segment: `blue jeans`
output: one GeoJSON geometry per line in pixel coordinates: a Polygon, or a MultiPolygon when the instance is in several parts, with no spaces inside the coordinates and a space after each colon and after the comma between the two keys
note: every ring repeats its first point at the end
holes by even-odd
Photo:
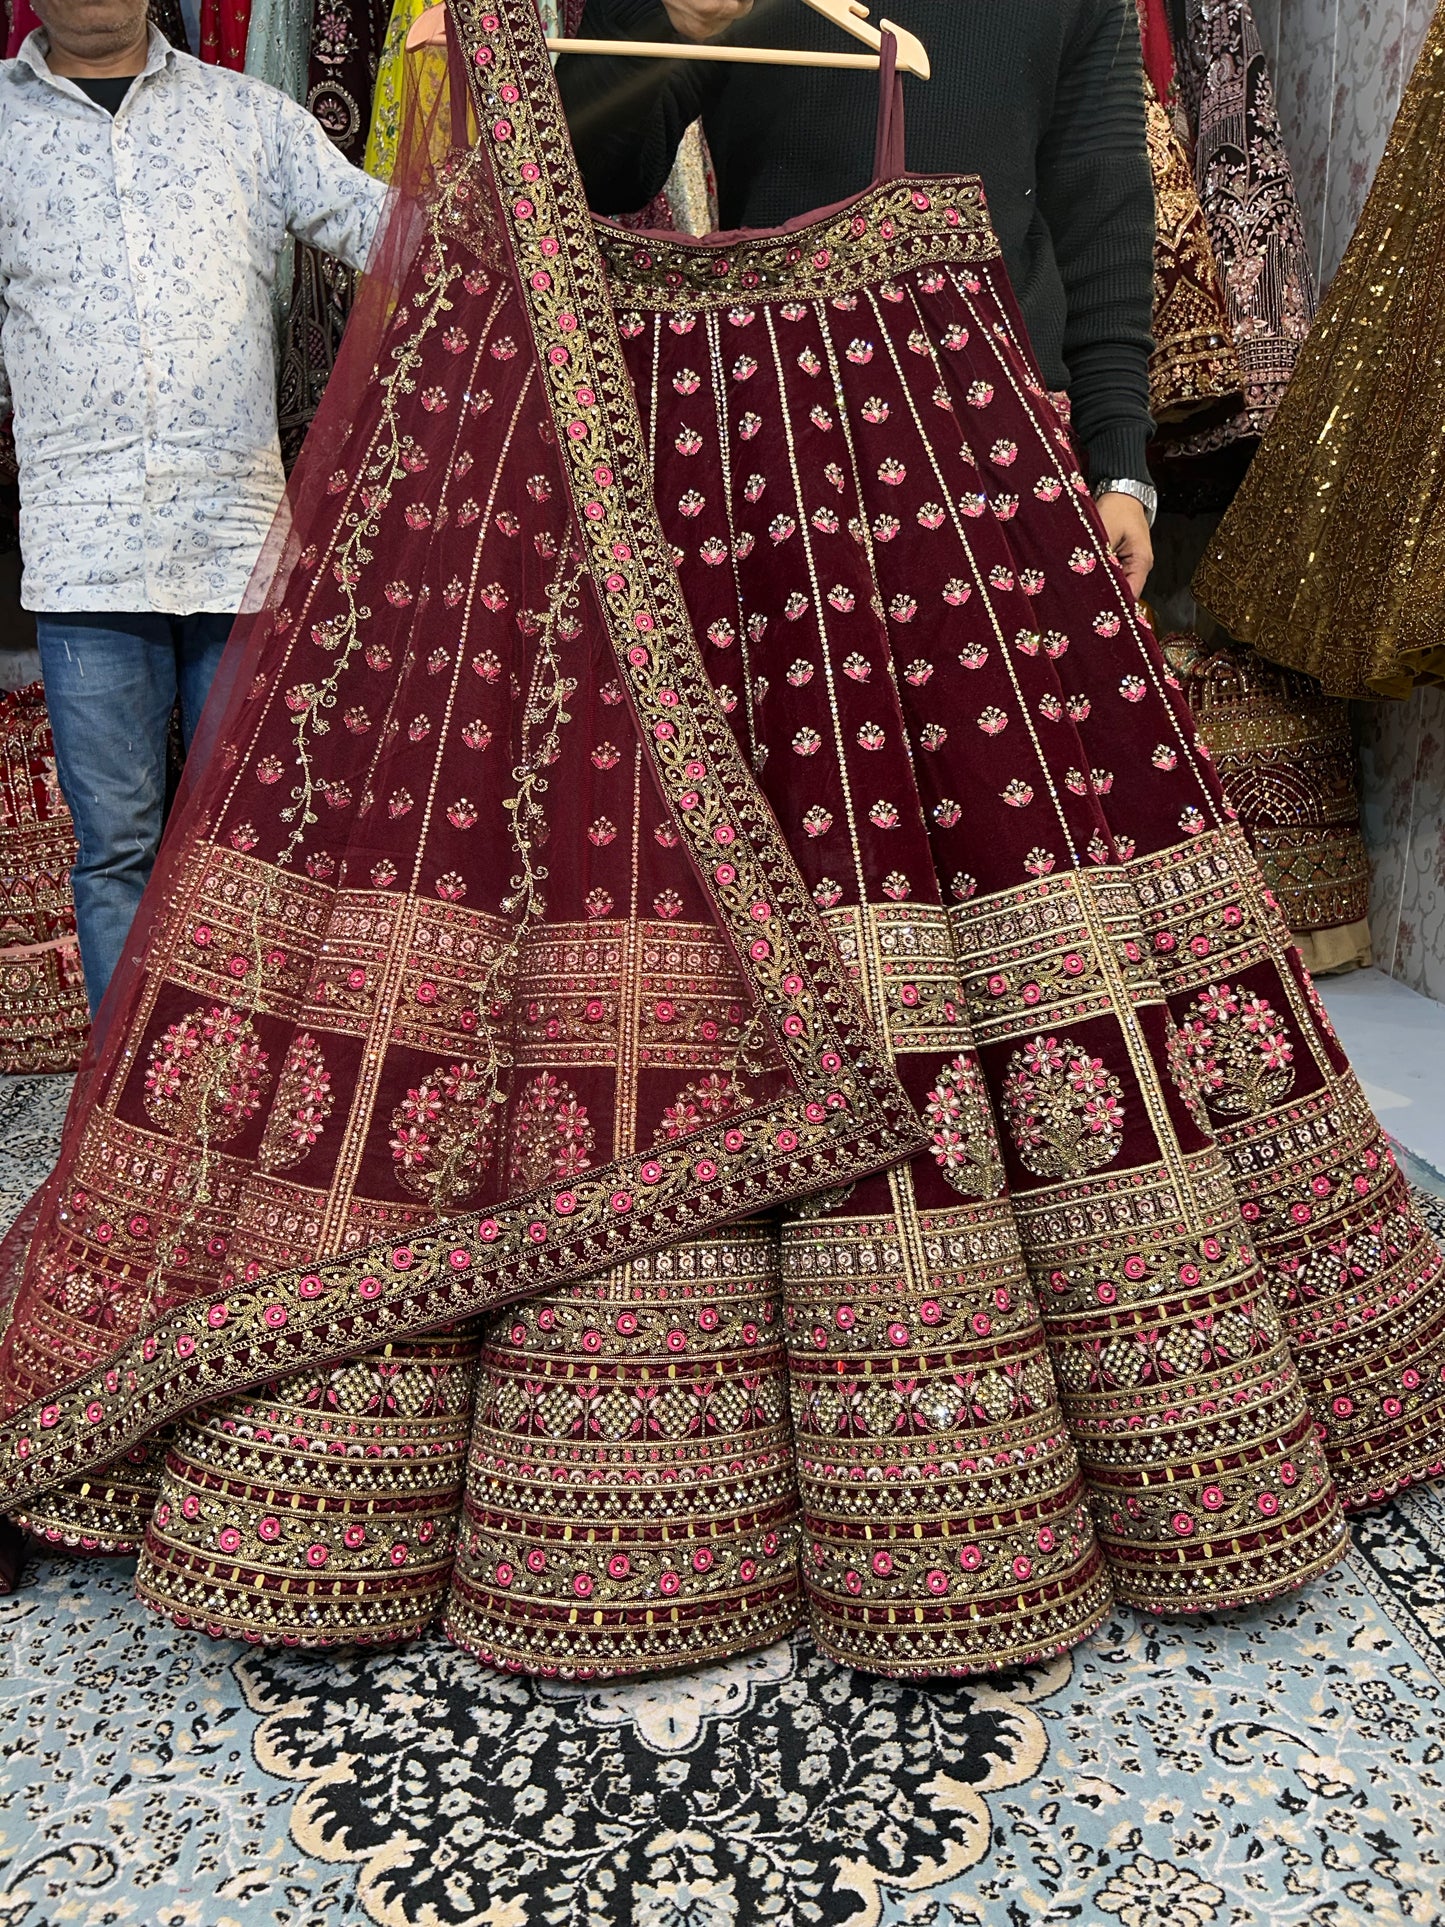
{"type": "Polygon", "coordinates": [[[73,818],[79,849],[73,875],[79,942],[91,1013],[96,1012],[119,959],[159,847],[165,808],[169,722],[179,697],[184,744],[189,747],[234,619],[230,614],[171,615],[125,613],[37,615],[37,637],[60,786],[73,818]]]}

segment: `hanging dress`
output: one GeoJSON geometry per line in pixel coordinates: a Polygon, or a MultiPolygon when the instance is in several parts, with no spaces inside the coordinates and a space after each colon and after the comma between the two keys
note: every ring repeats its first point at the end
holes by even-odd
{"type": "Polygon", "coordinates": [[[1268,658],[1317,678],[1339,698],[1404,697],[1415,683],[1445,680],[1445,521],[1441,469],[1445,417],[1445,14],[1437,14],[1408,87],[1360,222],[1301,356],[1299,370],[1235,502],[1207,548],[1193,584],[1200,603],[1268,658]]]}
{"type": "Polygon", "coordinates": [[[406,122],[405,79],[408,68],[406,41],[412,28],[427,9],[430,0],[394,0],[378,63],[363,163],[367,172],[389,183],[396,164],[400,139],[406,122]]]}
{"type": "Polygon", "coordinates": [[[1207,223],[1194,176],[1164,0],[1138,0],[1144,75],[1146,134],[1155,205],[1153,341],[1149,367],[1149,408],[1153,420],[1176,436],[1236,413],[1242,403],[1242,370],[1207,223]]]}
{"type": "Polygon", "coordinates": [[[1187,0],[1179,63],[1181,89],[1193,123],[1195,176],[1243,376],[1243,407],[1224,419],[1176,436],[1166,427],[1151,449],[1151,462],[1167,505],[1196,510],[1226,507],[1290,381],[1316,306],[1314,279],[1290,162],[1283,143],[1271,80],[1249,0],[1187,0]]]}
{"type": "Polygon", "coordinates": [[[921,1675],[1008,1667],[1073,1645],[1119,1600],[1166,1613],[1235,1606],[1292,1588],[1342,1555],[1342,1511],[1438,1470],[1445,1451],[1445,1298],[1440,1265],[1118,572],[1024,338],[976,179],[908,177],[889,62],[874,186],[781,232],[690,240],[590,224],[531,0],[452,13],[481,137],[442,163],[428,213],[400,204],[361,318],[205,725],[212,744],[115,990],[0,1338],[2,1504],[58,1538],[142,1544],[141,1592],[185,1622],[265,1641],[395,1638],[433,1613],[487,1662],[537,1672],[632,1673],[748,1649],[805,1616],[825,1649],[872,1670],[921,1675]],[[160,1479],[137,1463],[173,1425],[160,1479]]]}
{"type": "Polygon", "coordinates": [[[251,0],[201,0],[199,23],[199,55],[202,61],[239,72],[245,70],[250,20],[251,0]]]}
{"type": "MultiPolygon", "coordinates": [[[[0,694],[0,1075],[74,1070],[79,1060],[90,1023],[79,956],[70,873],[76,853],[73,825],[59,787],[52,734],[41,683],[0,694]]],[[[11,418],[0,421],[0,557],[15,573],[0,591],[18,605],[20,550],[18,472],[11,418]]],[[[3,1583],[4,1553],[0,1550],[0,1579],[3,1583]]]]}
{"type": "MultiPolygon", "coordinates": [[[[280,346],[278,377],[278,426],[283,459],[289,471],[296,459],[334,367],[355,294],[356,277],[350,268],[308,244],[296,243],[291,304],[280,346]]],[[[373,88],[387,33],[389,14],[388,0],[312,0],[305,104],[341,153],[359,167],[364,160],[372,114],[373,88]]]]}
{"type": "Polygon", "coordinates": [[[70,873],[77,854],[72,822],[59,788],[52,735],[41,683],[0,695],[0,1076],[74,1070],[79,1062],[90,1024],[80,963],[70,873]]]}
{"type": "Polygon", "coordinates": [[[1194,718],[1225,793],[1312,976],[1368,966],[1372,958],[1369,925],[1370,866],[1360,820],[1355,751],[1347,704],[1325,695],[1313,680],[1269,663],[1245,645],[1223,643],[1206,648],[1196,635],[1185,633],[1161,638],[1165,658],[1181,679],[1194,718]]]}

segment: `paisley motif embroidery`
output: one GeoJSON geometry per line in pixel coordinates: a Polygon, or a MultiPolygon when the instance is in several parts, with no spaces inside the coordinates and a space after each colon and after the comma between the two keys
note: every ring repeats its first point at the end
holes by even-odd
{"type": "Polygon", "coordinates": [[[932,1154],[947,1182],[963,1196],[992,1197],[1002,1188],[1004,1172],[994,1133],[990,1103],[975,1059],[960,1054],[940,1072],[924,1106],[924,1119],[930,1130],[932,1154]]]}
{"type": "Polygon", "coordinates": [[[223,1142],[236,1136],[257,1112],[270,1078],[267,1052],[261,1047],[250,1019],[227,1005],[192,1011],[173,1022],[151,1048],[143,1089],[144,1108],[156,1124],[175,1133],[204,1134],[223,1142]]]}
{"type": "Polygon", "coordinates": [[[476,1066],[466,1062],[433,1068],[418,1086],[410,1088],[393,1114],[392,1154],[398,1177],[407,1189],[445,1209],[459,1204],[477,1190],[488,1169],[496,1134],[496,1108],[492,1101],[492,1082],[476,1066]]]}
{"type": "Polygon", "coordinates": [[[654,1141],[660,1143],[690,1135],[708,1122],[723,1118],[746,1106],[748,1099],[745,1090],[735,1077],[711,1073],[680,1090],[672,1104],[664,1109],[663,1120],[656,1130],[654,1141]]]}
{"type": "Polygon", "coordinates": [[[1250,1114],[1283,1100],[1294,1084],[1294,1047],[1284,1022],[1268,1000],[1244,987],[1224,983],[1210,985],[1194,999],[1183,1027],[1189,1061],[1209,1108],[1227,1114],[1250,1114]]]}
{"type": "Polygon", "coordinates": [[[510,1182],[519,1189],[530,1189],[552,1181],[574,1179],[591,1166],[597,1137],[586,1108],[569,1085],[549,1072],[543,1072],[524,1088],[513,1123],[509,1167],[510,1182]]]}
{"type": "Polygon", "coordinates": [[[1012,1054],[1003,1088],[1004,1110],[1021,1160],[1029,1171],[1039,1177],[1077,1177],[1106,1165],[1116,1156],[1122,1142],[1124,1114],[1120,1081],[1087,1047],[1068,1037],[1036,1037],[1012,1054]]]}
{"type": "Polygon", "coordinates": [[[282,1067],[271,1112],[257,1160],[268,1171],[280,1171],[302,1161],[320,1139],[335,1102],[331,1076],[315,1038],[308,1032],[302,1032],[292,1043],[282,1067]]]}
{"type": "Polygon", "coordinates": [[[1189,1037],[1183,1029],[1170,1023],[1166,1048],[1166,1063],[1174,1084],[1191,1117],[1199,1128],[1207,1132],[1210,1128],[1206,1106],[1192,1057],[1189,1037]]]}

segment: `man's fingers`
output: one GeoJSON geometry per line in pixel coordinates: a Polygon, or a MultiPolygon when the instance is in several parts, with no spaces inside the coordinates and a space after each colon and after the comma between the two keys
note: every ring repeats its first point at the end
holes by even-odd
{"type": "Polygon", "coordinates": [[[675,30],[689,40],[702,41],[712,37],[751,11],[753,0],[663,0],[675,30]]]}
{"type": "Polygon", "coordinates": [[[1146,515],[1142,505],[1133,497],[1117,491],[1108,491],[1099,499],[1098,508],[1111,553],[1125,574],[1132,594],[1137,598],[1142,592],[1153,564],[1153,554],[1146,515]]]}

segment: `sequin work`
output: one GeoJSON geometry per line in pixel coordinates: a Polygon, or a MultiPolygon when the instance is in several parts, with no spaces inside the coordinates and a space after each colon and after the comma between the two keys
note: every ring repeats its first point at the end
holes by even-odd
{"type": "Polygon", "coordinates": [[[1201,604],[1268,658],[1318,678],[1328,694],[1346,698],[1403,697],[1415,683],[1445,679],[1445,517],[1441,513],[1438,463],[1445,402],[1445,205],[1445,15],[1436,15],[1408,87],[1358,226],[1301,354],[1298,369],[1235,502],[1206,550],[1193,585],[1201,604]]]}
{"type": "Polygon", "coordinates": [[[1325,695],[1311,678],[1273,666],[1243,645],[1205,650],[1194,635],[1164,637],[1164,654],[1178,674],[1226,794],[1305,960],[1314,973],[1369,961],[1369,861],[1361,830],[1355,753],[1347,704],[1325,695]]]}
{"type": "MultiPolygon", "coordinates": [[[[1167,1612],[1240,1605],[1298,1585],[1341,1553],[1342,1509],[1438,1468],[1445,1445],[1445,1316],[1440,1254],[1419,1220],[1198,744],[1187,706],[1111,561],[1067,434],[1031,363],[976,181],[897,177],[785,234],[690,241],[589,224],[530,0],[453,15],[522,290],[506,324],[537,341],[565,476],[610,652],[567,660],[584,756],[558,759],[551,912],[517,933],[495,911],[467,935],[426,894],[349,898],[318,972],[331,985],[263,1066],[259,1014],[179,996],[146,1029],[133,1087],[151,1133],[258,1149],[242,1198],[285,1196],[347,1079],[324,1085],[310,1045],[370,961],[341,943],[380,941],[395,910],[453,933],[394,981],[429,985],[459,1024],[496,945],[516,974],[502,1123],[424,1028],[357,1170],[388,1170],[394,1190],[345,1194],[420,1228],[351,1246],[331,1189],[319,1188],[325,1236],[257,1207],[244,1235],[295,1241],[257,1249],[257,1299],[227,1291],[248,1319],[277,1303],[312,1351],[283,1381],[223,1385],[168,1461],[177,1492],[207,1476],[218,1431],[328,1383],[331,1332],[306,1294],[374,1295],[347,1330],[373,1354],[426,1306],[487,1314],[446,1624],[488,1662],[543,1672],[622,1675],[750,1647],[804,1614],[826,1650],[870,1670],[919,1675],[989,1670],[1066,1649],[1119,1600],[1167,1612]],[[436,1219],[499,1167],[524,1209],[436,1219]],[[521,1246],[535,1224],[570,1263],[498,1266],[502,1217],[521,1246]],[[489,1280],[445,1289],[448,1245],[489,1280]],[[647,1195],[648,1236],[609,1227],[647,1195]],[[695,1216],[721,1181],[731,1209],[695,1216]],[[588,846],[640,867],[595,869],[588,846]],[[328,1255],[298,1276],[299,1243],[328,1255]]],[[[239,1626],[247,1599],[170,1517],[151,1537],[147,1588],[172,1609],[239,1626]],[[160,1531],[183,1545],[166,1577],[160,1531]]],[[[336,1638],[372,1610],[366,1597],[295,1591],[297,1537],[278,1558],[273,1638],[336,1638]],[[279,1605],[336,1597],[322,1626],[279,1605]]],[[[498,682],[527,654],[500,624],[486,631],[498,682]]],[[[372,787],[417,801],[406,749],[372,787]]],[[[172,1381],[125,1353],[157,1411],[172,1381]]],[[[87,1410],[69,1386],[53,1405],[73,1437],[87,1410]]],[[[495,878],[477,861],[466,905],[494,904],[495,878]]],[[[54,1290],[24,1331],[34,1359],[54,1290]]],[[[448,218],[471,233],[476,211],[453,195],[448,218]]],[[[254,1546],[246,1518],[207,1521],[254,1546]]],[[[482,566],[481,601],[508,586],[482,566]]],[[[305,1466],[266,1473],[281,1493],[305,1466]]]]}
{"type": "Polygon", "coordinates": [[[90,1022],[75,932],[75,913],[69,873],[77,854],[73,826],[59,787],[51,732],[42,687],[38,683],[0,697],[0,1072],[11,1074],[74,1069],[82,1051],[90,1022]]]}
{"type": "MultiPolygon", "coordinates": [[[[215,1466],[227,1415],[261,1382],[285,1410],[306,1373],[373,1352],[895,1161],[924,1136],[712,697],[643,481],[623,487],[640,457],[599,397],[626,389],[588,225],[568,231],[535,161],[529,199],[492,177],[485,151],[458,149],[432,176],[424,204],[402,200],[373,273],[328,420],[298,472],[278,565],[238,624],[207,755],[138,922],[109,1027],[71,1115],[58,1170],[9,1247],[0,1340],[0,1477],[7,1506],[64,1516],[75,1485],[180,1419],[172,1467],[215,1466]],[[529,222],[525,270],[505,236],[520,203],[529,222]]],[[[332,1591],[337,1616],[308,1637],[372,1631],[362,1587],[332,1591]]],[[[250,1535],[208,1508],[207,1529],[250,1535]]],[[[153,1595],[169,1583],[155,1547],[153,1595]]]]}
{"type": "Polygon", "coordinates": [[[1153,347],[1150,360],[1150,413],[1157,424],[1171,424],[1176,435],[1208,410],[1214,416],[1232,414],[1242,403],[1243,372],[1187,147],[1147,75],[1145,81],[1146,132],[1154,193],[1156,224],[1154,255],[1155,287],[1152,319],[1153,347]]]}

